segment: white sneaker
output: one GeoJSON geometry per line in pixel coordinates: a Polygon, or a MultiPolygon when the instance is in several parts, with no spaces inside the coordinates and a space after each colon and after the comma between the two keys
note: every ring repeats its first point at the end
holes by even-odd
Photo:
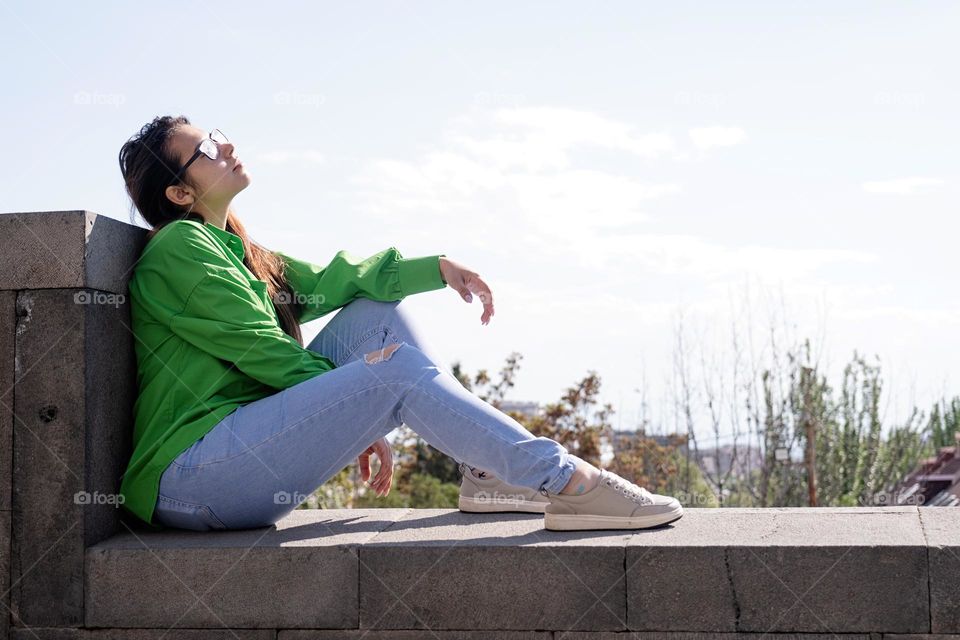
{"type": "Polygon", "coordinates": [[[547,494],[550,503],[545,510],[545,528],[551,530],[636,529],[658,526],[677,520],[683,515],[683,509],[678,500],[671,497],[652,493],[608,470],[601,469],[601,475],[597,486],[583,494],[547,494]]]}
{"type": "Polygon", "coordinates": [[[462,476],[458,506],[461,511],[474,513],[503,512],[520,512],[543,513],[550,499],[540,494],[538,490],[509,484],[486,472],[480,471],[481,477],[474,476],[469,465],[460,462],[459,468],[462,476]]]}

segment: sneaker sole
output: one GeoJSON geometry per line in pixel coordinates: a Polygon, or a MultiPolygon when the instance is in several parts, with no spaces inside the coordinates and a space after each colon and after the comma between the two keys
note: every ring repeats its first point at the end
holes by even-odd
{"type": "Polygon", "coordinates": [[[545,508],[549,503],[545,502],[521,501],[502,501],[492,502],[488,500],[479,500],[466,496],[460,496],[458,502],[459,510],[466,512],[477,513],[504,512],[544,513],[545,508]]]}
{"type": "Polygon", "coordinates": [[[639,529],[653,527],[673,522],[681,518],[683,514],[682,506],[672,511],[653,515],[629,517],[590,515],[562,514],[545,513],[544,525],[547,530],[564,530],[631,529],[639,529]]]}

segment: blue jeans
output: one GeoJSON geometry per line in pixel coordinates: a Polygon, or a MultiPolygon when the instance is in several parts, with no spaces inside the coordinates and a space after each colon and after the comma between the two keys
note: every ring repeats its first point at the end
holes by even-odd
{"type": "Polygon", "coordinates": [[[237,529],[269,526],[280,520],[377,440],[405,423],[429,444],[459,462],[490,471],[510,484],[559,493],[575,471],[575,456],[551,438],[534,436],[519,423],[468,391],[436,357],[416,328],[403,301],[381,302],[359,297],[340,309],[307,347],[329,357],[337,368],[236,409],[180,455],[166,469],[161,478],[154,519],[162,525],[192,530],[237,529]],[[368,363],[363,357],[392,343],[401,345],[379,362],[368,363]]]}

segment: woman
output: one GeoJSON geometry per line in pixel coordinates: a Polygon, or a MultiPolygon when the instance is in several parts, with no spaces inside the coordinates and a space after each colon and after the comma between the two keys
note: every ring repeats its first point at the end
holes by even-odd
{"type": "Polygon", "coordinates": [[[126,509],[148,524],[199,530],[261,527],[277,522],[356,457],[367,482],[370,455],[377,456],[381,468],[368,484],[381,496],[389,492],[393,475],[392,453],[385,436],[404,422],[433,446],[470,468],[476,483],[489,483],[492,470],[501,492],[538,490],[549,503],[544,509],[547,529],[644,528],[675,520],[683,514],[677,500],[651,493],[567,452],[558,442],[531,434],[522,425],[466,390],[428,347],[401,301],[409,295],[452,286],[468,304],[476,293],[483,305],[483,325],[495,314],[492,293],[478,274],[444,255],[404,258],[394,246],[362,260],[342,250],[323,268],[252,242],[230,204],[252,180],[228,139],[217,130],[209,134],[182,116],[155,118],[122,146],[119,159],[127,193],[152,230],[129,283],[140,392],[135,405],[134,450],[120,487],[126,509]],[[298,325],[342,308],[305,349],[298,325]]]}

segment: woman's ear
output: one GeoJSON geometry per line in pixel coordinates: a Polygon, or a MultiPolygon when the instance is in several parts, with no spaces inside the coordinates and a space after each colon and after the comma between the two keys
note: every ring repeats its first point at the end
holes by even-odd
{"type": "Polygon", "coordinates": [[[185,188],[181,185],[171,185],[166,188],[165,194],[168,199],[175,204],[180,205],[189,205],[193,203],[194,197],[191,191],[185,188]]]}

